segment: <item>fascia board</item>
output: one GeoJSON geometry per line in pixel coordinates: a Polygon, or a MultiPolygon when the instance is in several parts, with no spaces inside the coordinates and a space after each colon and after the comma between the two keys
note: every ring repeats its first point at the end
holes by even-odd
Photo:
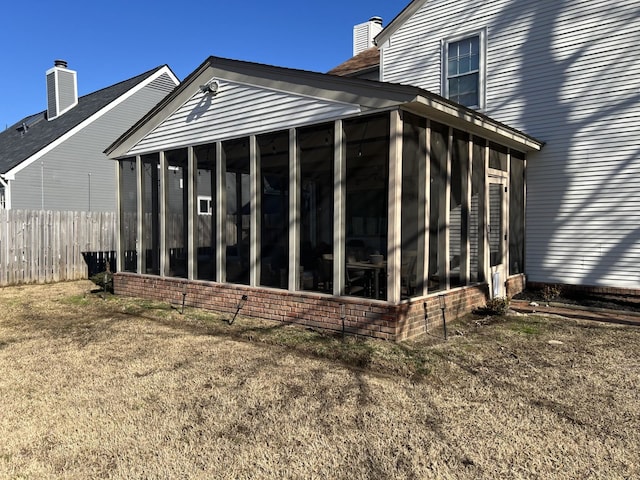
{"type": "Polygon", "coordinates": [[[113,109],[122,103],[163,74],[168,74],[176,84],[180,83],[171,70],[165,65],[156,72],[148,77],[101,109],[55,140],[22,162],[6,172],[5,177],[11,179],[15,178],[15,174],[19,172],[41,158],[48,153],[113,109]]]}
{"type": "Polygon", "coordinates": [[[213,59],[212,74],[232,81],[241,82],[276,90],[282,91],[349,104],[357,104],[367,108],[383,108],[409,101],[414,97],[418,89],[414,87],[384,83],[348,77],[340,77],[312,72],[263,65],[223,59],[213,59]]]}
{"type": "Polygon", "coordinates": [[[437,98],[430,98],[421,96],[416,98],[416,101],[405,105],[404,109],[423,115],[433,120],[441,122],[459,129],[497,142],[509,147],[527,152],[532,151],[539,151],[545,143],[500,123],[488,117],[465,108],[459,107],[437,98]]]}

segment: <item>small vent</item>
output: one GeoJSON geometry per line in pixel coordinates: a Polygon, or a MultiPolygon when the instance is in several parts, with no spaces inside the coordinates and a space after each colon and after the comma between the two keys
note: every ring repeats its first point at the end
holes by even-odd
{"type": "Polygon", "coordinates": [[[160,76],[151,82],[148,86],[151,88],[162,91],[167,93],[171,91],[175,88],[175,84],[169,75],[165,73],[160,76]]]}
{"type": "Polygon", "coordinates": [[[57,110],[58,112],[56,99],[55,78],[55,72],[51,72],[46,75],[47,91],[47,104],[48,118],[52,118],[57,116],[57,110]]]}

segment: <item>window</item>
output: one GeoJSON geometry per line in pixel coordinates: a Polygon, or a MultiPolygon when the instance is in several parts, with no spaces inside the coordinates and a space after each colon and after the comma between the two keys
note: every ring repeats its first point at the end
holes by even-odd
{"type": "Polygon", "coordinates": [[[198,196],[198,215],[212,215],[212,201],[211,197],[205,196],[198,196]]]}
{"type": "Polygon", "coordinates": [[[467,107],[482,108],[484,99],[483,85],[484,81],[483,68],[483,48],[484,34],[482,32],[463,38],[457,38],[449,40],[444,43],[444,49],[443,53],[445,78],[443,79],[445,96],[450,99],[467,107]]]}

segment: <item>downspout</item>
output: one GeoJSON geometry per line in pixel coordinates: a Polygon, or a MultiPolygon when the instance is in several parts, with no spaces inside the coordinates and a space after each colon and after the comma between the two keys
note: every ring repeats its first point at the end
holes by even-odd
{"type": "Polygon", "coordinates": [[[11,208],[11,196],[10,185],[9,180],[5,179],[5,177],[1,175],[0,176],[0,184],[4,189],[4,204],[1,206],[6,210],[10,210],[11,208]]]}

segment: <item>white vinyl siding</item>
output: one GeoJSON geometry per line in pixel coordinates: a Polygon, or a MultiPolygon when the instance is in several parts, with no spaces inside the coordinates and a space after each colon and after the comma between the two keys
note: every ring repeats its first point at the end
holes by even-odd
{"type": "Polygon", "coordinates": [[[238,137],[316,123],[342,115],[359,112],[360,106],[334,102],[218,79],[219,89],[215,95],[205,94],[199,91],[130,150],[129,154],[134,155],[145,152],[150,152],[238,137]]]}
{"type": "Polygon", "coordinates": [[[383,46],[383,81],[416,85],[443,95],[441,41],[477,29],[486,29],[486,86],[485,113],[547,143],[541,151],[528,156],[526,273],[530,281],[640,288],[640,147],[640,24],[637,20],[640,1],[614,2],[602,0],[571,0],[564,2],[536,2],[436,0],[426,2],[408,21],[392,34],[388,43],[383,46]]]}

